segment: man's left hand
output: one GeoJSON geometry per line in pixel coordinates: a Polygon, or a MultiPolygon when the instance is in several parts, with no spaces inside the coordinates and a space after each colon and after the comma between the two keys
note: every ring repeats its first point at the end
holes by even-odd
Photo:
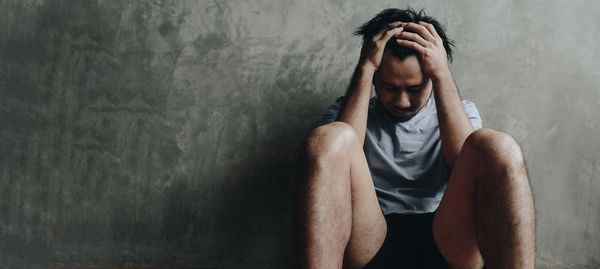
{"type": "Polygon", "coordinates": [[[437,78],[449,74],[447,59],[447,54],[441,38],[431,24],[423,22],[414,23],[410,22],[401,24],[405,30],[412,30],[414,33],[404,31],[395,35],[398,44],[414,50],[419,53],[423,72],[431,78],[437,78]]]}

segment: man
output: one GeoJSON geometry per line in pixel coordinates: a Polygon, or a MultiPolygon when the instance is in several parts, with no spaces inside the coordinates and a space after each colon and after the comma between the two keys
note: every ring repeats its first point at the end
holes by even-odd
{"type": "Polygon", "coordinates": [[[420,11],[389,9],[381,12],[356,32],[364,37],[361,55],[346,94],[327,110],[325,117],[327,123],[314,130],[303,145],[302,168],[303,174],[297,189],[298,236],[301,268],[483,268],[534,268],[534,212],[532,196],[521,151],[518,145],[509,135],[489,129],[481,129],[481,120],[473,103],[461,100],[447,64],[451,56],[451,44],[439,22],[420,11]],[[375,88],[376,97],[370,98],[372,84],[375,88]]]}

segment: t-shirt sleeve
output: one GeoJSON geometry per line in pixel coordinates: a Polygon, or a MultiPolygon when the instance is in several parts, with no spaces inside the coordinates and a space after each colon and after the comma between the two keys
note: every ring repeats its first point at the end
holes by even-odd
{"type": "Polygon", "coordinates": [[[475,130],[481,129],[482,127],[482,120],[478,111],[474,103],[470,101],[464,100],[463,99],[462,103],[466,113],[473,126],[475,130]]]}
{"type": "Polygon", "coordinates": [[[345,96],[342,96],[337,98],[335,102],[327,107],[323,114],[321,121],[319,125],[323,125],[328,124],[337,120],[338,117],[345,105],[345,96]]]}

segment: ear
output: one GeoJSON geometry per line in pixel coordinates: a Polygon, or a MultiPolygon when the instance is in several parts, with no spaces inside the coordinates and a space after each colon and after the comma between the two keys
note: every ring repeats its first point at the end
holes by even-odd
{"type": "Polygon", "coordinates": [[[372,82],[372,91],[375,92],[375,95],[378,95],[377,90],[377,86],[375,85],[378,85],[379,79],[378,72],[377,70],[374,74],[372,82]]]}
{"type": "Polygon", "coordinates": [[[380,73],[379,69],[375,71],[373,75],[372,84],[375,85],[376,85],[376,84],[378,80],[379,75],[378,74],[380,73]]]}

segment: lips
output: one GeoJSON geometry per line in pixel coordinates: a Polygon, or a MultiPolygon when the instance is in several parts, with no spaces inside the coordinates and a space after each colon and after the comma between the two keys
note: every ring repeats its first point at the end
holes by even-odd
{"type": "Polygon", "coordinates": [[[411,113],[417,112],[415,111],[418,109],[414,108],[398,108],[394,107],[394,112],[399,113],[404,113],[402,114],[411,113]]]}

